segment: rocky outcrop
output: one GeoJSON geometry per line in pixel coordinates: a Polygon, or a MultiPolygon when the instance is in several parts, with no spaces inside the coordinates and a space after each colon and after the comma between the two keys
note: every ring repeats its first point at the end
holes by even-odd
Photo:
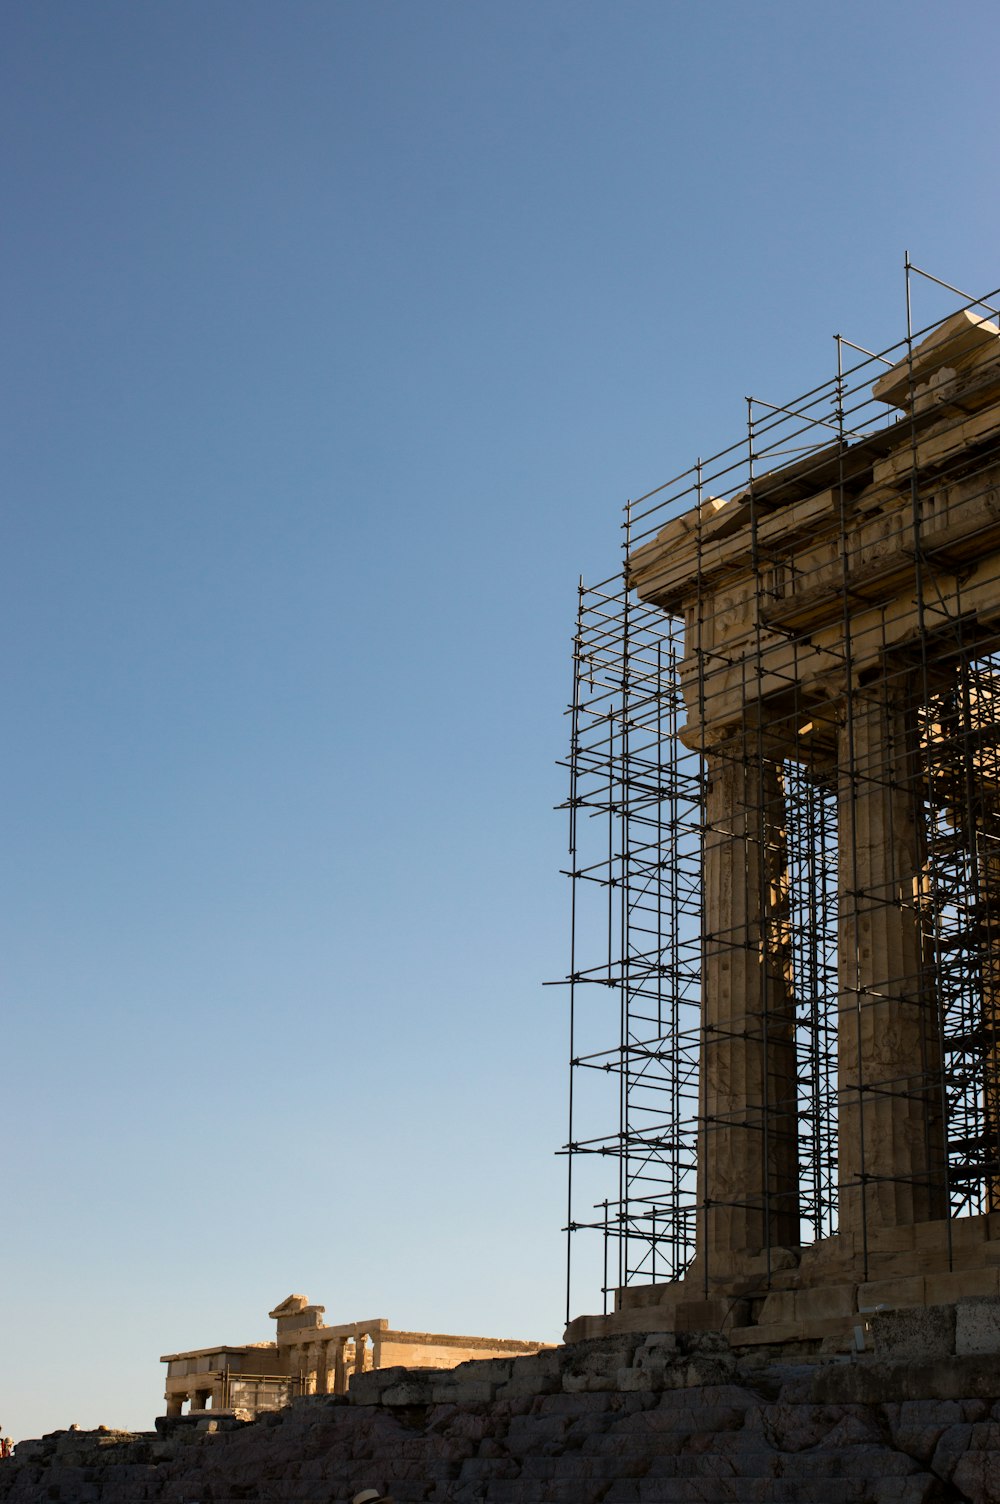
{"type": "Polygon", "coordinates": [[[138,1504],[142,1500],[170,1504],[341,1504],[367,1485],[386,1489],[401,1504],[733,1504],[1000,1504],[1000,1369],[994,1356],[932,1359],[920,1365],[888,1358],[788,1360],[777,1354],[738,1358],[720,1341],[672,1339],[659,1334],[584,1343],[523,1359],[470,1363],[449,1371],[380,1370],[356,1381],[351,1398],[310,1398],[249,1424],[227,1419],[171,1422],[155,1434],[61,1432],[18,1446],[14,1461],[0,1465],[0,1500],[7,1504],[138,1504]]]}

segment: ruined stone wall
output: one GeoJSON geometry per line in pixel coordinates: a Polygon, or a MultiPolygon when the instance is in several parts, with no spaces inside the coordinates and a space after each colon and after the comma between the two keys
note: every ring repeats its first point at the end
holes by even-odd
{"type": "Polygon", "coordinates": [[[381,1336],[379,1343],[379,1359],[381,1369],[395,1366],[412,1367],[451,1368],[462,1362],[492,1358],[506,1358],[530,1354],[539,1350],[539,1344],[483,1338],[466,1338],[417,1332],[389,1331],[381,1336]]]}
{"type": "Polygon", "coordinates": [[[248,1425],[226,1420],[179,1421],[164,1436],[63,1432],[19,1446],[15,1461],[0,1465],[0,1502],[64,1501],[68,1504],[225,1504],[238,1499],[280,1504],[341,1504],[365,1486],[388,1489],[398,1504],[708,1504],[942,1504],[947,1501],[1000,1504],[1000,1368],[995,1354],[918,1360],[891,1356],[915,1336],[897,1327],[882,1358],[789,1360],[761,1353],[739,1358],[718,1337],[657,1335],[607,1338],[524,1358],[470,1363],[451,1371],[378,1371],[355,1382],[354,1398],[312,1397],[248,1425]]]}

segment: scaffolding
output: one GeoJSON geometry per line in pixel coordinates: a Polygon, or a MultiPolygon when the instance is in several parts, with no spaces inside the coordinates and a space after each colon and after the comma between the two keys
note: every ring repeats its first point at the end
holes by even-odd
{"type": "MultiPolygon", "coordinates": [[[[747,398],[745,430],[736,443],[625,507],[623,570],[595,586],[579,585],[569,717],[570,1039],[567,1232],[567,1321],[599,1281],[605,1312],[613,1290],[680,1279],[691,1267],[707,1207],[705,1162],[725,1159],[731,1134],[749,1128],[713,1108],[703,1077],[704,1052],[726,1032],[717,1019],[706,1044],[705,974],[736,973],[750,948],[765,970],[761,1006],[732,1026],[763,1040],[769,1062],[757,1121],[762,1182],[745,1192],[769,1249],[830,1239],[842,1224],[844,1198],[855,1198],[863,1239],[881,1195],[908,1196],[922,1217],[960,1218],[1000,1209],[1000,571],[995,580],[996,612],[963,595],[964,574],[998,543],[991,532],[942,544],[941,506],[976,506],[1000,484],[1000,438],[963,441],[967,410],[915,399],[914,352],[945,320],[914,329],[911,298],[917,282],[955,299],[950,311],[996,318],[998,292],[973,300],[905,260],[906,338],[878,354],[837,335],[835,374],[784,406],[747,398]],[[856,501],[878,465],[899,450],[904,435],[914,454],[907,490],[907,577],[858,553],[856,501]],[[697,572],[683,608],[638,597],[631,560],[670,523],[687,517],[697,572]],[[921,1020],[921,1064],[900,1077],[845,1067],[881,1019],[887,997],[921,1020]],[[908,1170],[887,1174],[867,1142],[877,1102],[907,1099],[925,1142],[908,1170]],[[706,889],[723,843],[742,852],[746,924],[706,933],[706,889]],[[747,521],[754,600],[729,592],[714,550],[722,508],[736,498],[747,521]],[[852,971],[844,940],[890,912],[914,939],[877,978],[852,971]],[[887,883],[866,881],[867,797],[880,799],[892,848],[919,852],[914,881],[900,868],[887,883]],[[813,557],[807,528],[790,540],[773,524],[787,506],[823,496],[826,552],[813,557]],[[957,440],[927,485],[916,460],[923,433],[946,413],[957,440]],[[909,362],[909,411],[872,395],[879,376],[909,362]],[[889,604],[902,596],[915,603],[919,627],[900,642],[889,604]],[[843,567],[838,602],[819,588],[836,547],[843,567]],[[720,734],[704,731],[723,697],[742,706],[720,734]],[[873,715],[883,729],[883,750],[874,762],[864,737],[873,715]],[[842,1140],[853,1122],[861,1144],[857,1162],[845,1162],[842,1140]],[[711,788],[728,779],[730,813],[720,816],[711,788]]],[[[742,1204],[739,1188],[728,1193],[734,1216],[742,1204]]]]}

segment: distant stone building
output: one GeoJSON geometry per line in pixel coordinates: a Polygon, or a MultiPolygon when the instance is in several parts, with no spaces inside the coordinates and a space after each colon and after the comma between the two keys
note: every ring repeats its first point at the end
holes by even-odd
{"type": "Polygon", "coordinates": [[[305,1296],[293,1293],[268,1314],[276,1323],[276,1341],[238,1345],[226,1344],[164,1355],[160,1361],[168,1365],[165,1395],[168,1416],[202,1412],[255,1414],[283,1407],[300,1394],[346,1394],[351,1375],[390,1366],[427,1369],[450,1369],[469,1359],[531,1355],[548,1345],[536,1342],[394,1330],[384,1318],[326,1326],[323,1322],[325,1306],[309,1304],[305,1296]]]}

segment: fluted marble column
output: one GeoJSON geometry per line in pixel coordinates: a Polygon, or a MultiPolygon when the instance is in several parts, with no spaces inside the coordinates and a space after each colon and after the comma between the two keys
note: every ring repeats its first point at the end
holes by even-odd
{"type": "Polygon", "coordinates": [[[320,1394],[325,1394],[329,1392],[329,1341],[319,1341],[316,1346],[316,1378],[315,1393],[320,1394]]]}
{"type": "Polygon", "coordinates": [[[346,1353],[348,1337],[341,1337],[336,1340],[334,1378],[334,1393],[343,1394],[347,1392],[348,1384],[346,1353]]]}
{"type": "Polygon", "coordinates": [[[698,1255],[707,1273],[736,1270],[742,1258],[776,1246],[796,1246],[800,1242],[794,1013],[789,961],[788,902],[783,792],[778,767],[740,747],[707,757],[706,828],[704,851],[704,941],[701,1070],[701,1117],[698,1163],[700,1213],[698,1255]]]}
{"type": "Polygon", "coordinates": [[[839,763],[839,978],[839,1131],[840,1231],[858,1233],[862,1229],[905,1225],[946,1216],[940,1080],[941,1056],[931,974],[925,959],[923,903],[925,846],[920,809],[922,775],[902,696],[882,683],[852,695],[840,736],[839,763]]]}

